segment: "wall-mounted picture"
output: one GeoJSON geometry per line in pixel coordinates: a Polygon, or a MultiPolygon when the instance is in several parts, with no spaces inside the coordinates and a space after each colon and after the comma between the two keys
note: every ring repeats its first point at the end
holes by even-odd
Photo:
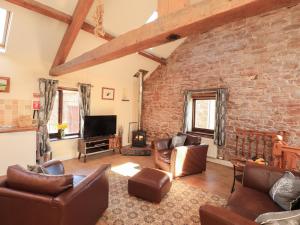
{"type": "Polygon", "coordinates": [[[10,88],[10,78],[8,77],[0,77],[0,92],[9,92],[10,88]]]}
{"type": "Polygon", "coordinates": [[[116,89],[103,87],[102,90],[102,99],[107,100],[114,100],[115,90],[116,89]]]}

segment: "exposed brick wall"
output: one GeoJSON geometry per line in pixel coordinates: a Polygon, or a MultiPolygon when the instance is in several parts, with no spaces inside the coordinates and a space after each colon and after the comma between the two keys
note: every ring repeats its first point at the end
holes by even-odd
{"type": "Polygon", "coordinates": [[[263,130],[285,130],[289,132],[289,144],[300,146],[300,5],[292,8],[274,11],[267,14],[250,18],[222,26],[204,34],[197,34],[189,37],[171,56],[168,60],[168,65],[159,67],[145,82],[143,113],[143,126],[148,133],[150,139],[161,136],[165,133],[173,134],[182,129],[183,109],[183,91],[189,89],[225,87],[229,89],[229,97],[226,132],[227,136],[226,146],[222,152],[225,156],[235,143],[234,134],[236,128],[263,130]]]}

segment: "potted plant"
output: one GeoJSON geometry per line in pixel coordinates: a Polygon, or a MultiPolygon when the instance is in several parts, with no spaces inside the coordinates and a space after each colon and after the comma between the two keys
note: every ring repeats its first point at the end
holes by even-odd
{"type": "Polygon", "coordinates": [[[65,129],[69,128],[68,127],[67,123],[62,123],[57,125],[58,131],[58,136],[61,140],[65,135],[65,129]]]}

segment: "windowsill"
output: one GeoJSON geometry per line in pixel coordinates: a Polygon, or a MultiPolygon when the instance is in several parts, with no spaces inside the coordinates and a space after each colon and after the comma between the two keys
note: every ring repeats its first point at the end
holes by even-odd
{"type": "Polygon", "coordinates": [[[0,48],[0,53],[4,54],[6,51],[6,49],[1,47],[0,48]]]}
{"type": "Polygon", "coordinates": [[[66,136],[60,139],[61,138],[52,138],[51,137],[50,142],[62,141],[66,140],[79,139],[80,138],[79,135],[73,135],[69,136],[66,136]]]}
{"type": "Polygon", "coordinates": [[[211,139],[214,139],[214,135],[212,134],[202,133],[204,132],[189,131],[191,132],[187,132],[187,133],[198,136],[211,139]]]}

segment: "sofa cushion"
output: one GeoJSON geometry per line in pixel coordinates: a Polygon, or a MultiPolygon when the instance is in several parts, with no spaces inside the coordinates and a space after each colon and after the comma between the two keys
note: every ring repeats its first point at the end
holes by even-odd
{"type": "Polygon", "coordinates": [[[13,189],[24,191],[32,193],[48,195],[52,196],[56,196],[61,193],[73,186],[73,175],[64,175],[56,176],[40,174],[28,171],[24,169],[18,165],[8,167],[7,172],[7,186],[13,189]]]}
{"type": "Polygon", "coordinates": [[[85,175],[73,175],[73,187],[75,187],[81,183],[86,177],[85,175]]]}
{"type": "Polygon", "coordinates": [[[275,203],[271,199],[268,194],[249,188],[245,187],[238,187],[229,198],[227,207],[238,214],[251,220],[255,220],[258,216],[264,213],[271,212],[275,212],[282,211],[282,209],[275,203]]]}
{"type": "Polygon", "coordinates": [[[295,210],[293,211],[274,212],[272,212],[263,214],[256,218],[255,222],[259,224],[270,225],[282,225],[293,224],[295,225],[300,223],[300,210],[295,210]]]}
{"type": "Polygon", "coordinates": [[[193,135],[189,133],[188,134],[180,132],[179,131],[177,135],[179,136],[183,135],[187,137],[186,138],[184,145],[186,146],[193,145],[200,145],[201,143],[201,137],[197,135],[193,135]]]}
{"type": "Polygon", "coordinates": [[[171,149],[176,147],[183,146],[186,140],[187,136],[185,135],[177,135],[172,138],[172,142],[170,147],[171,149]]]}
{"type": "Polygon", "coordinates": [[[201,143],[201,138],[200,136],[196,136],[194,135],[188,134],[184,145],[188,146],[189,145],[200,145],[201,143]]]}
{"type": "Polygon", "coordinates": [[[295,176],[290,172],[285,172],[285,174],[274,184],[269,193],[271,198],[280,206],[284,209],[287,210],[291,210],[296,208],[293,207],[295,207],[299,200],[300,194],[300,178],[295,176]]]}
{"type": "Polygon", "coordinates": [[[44,174],[48,174],[48,171],[43,167],[39,165],[27,165],[27,169],[32,172],[44,174]]]}

